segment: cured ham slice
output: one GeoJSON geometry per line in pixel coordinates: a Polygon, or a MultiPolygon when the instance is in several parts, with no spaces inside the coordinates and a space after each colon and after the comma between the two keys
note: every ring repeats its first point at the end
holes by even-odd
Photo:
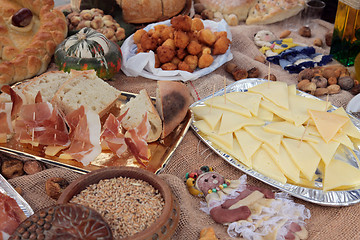
{"type": "Polygon", "coordinates": [[[26,216],[17,203],[14,199],[0,192],[0,240],[4,239],[8,239],[9,237],[16,229],[21,222],[26,219],[26,216]]]}
{"type": "Polygon", "coordinates": [[[103,128],[103,132],[100,138],[101,139],[101,143],[107,147],[119,157],[125,152],[128,148],[125,142],[125,137],[123,133],[121,131],[121,122],[123,118],[124,118],[128,111],[125,112],[125,113],[121,115],[117,118],[112,114],[110,113],[104,124],[103,128]]]}
{"type": "Polygon", "coordinates": [[[12,102],[4,102],[0,103],[0,143],[6,143],[8,135],[12,133],[13,131],[13,129],[11,121],[11,112],[13,104],[12,102]]]}
{"type": "Polygon", "coordinates": [[[100,140],[101,126],[99,115],[93,111],[85,109],[83,105],[78,109],[73,111],[66,116],[66,120],[70,127],[70,138],[71,142],[70,146],[59,158],[71,158],[75,159],[80,162],[85,166],[95,159],[101,152],[100,140]]]}
{"type": "Polygon", "coordinates": [[[148,145],[146,141],[147,136],[149,133],[151,127],[147,117],[147,113],[146,112],[141,123],[136,128],[130,129],[125,133],[125,141],[133,155],[134,155],[136,159],[141,165],[145,166],[145,165],[141,160],[141,159],[146,160],[148,160],[148,145]]]}
{"type": "Polygon", "coordinates": [[[13,103],[11,114],[12,117],[14,118],[20,110],[21,106],[23,105],[23,101],[22,97],[15,92],[9,85],[4,85],[3,87],[2,85],[1,91],[10,95],[12,103],[13,103]]]}

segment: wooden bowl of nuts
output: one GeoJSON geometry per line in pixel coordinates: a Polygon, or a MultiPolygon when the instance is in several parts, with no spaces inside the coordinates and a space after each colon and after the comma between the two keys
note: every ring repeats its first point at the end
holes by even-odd
{"type": "Polygon", "coordinates": [[[62,193],[57,202],[58,204],[71,203],[81,204],[94,209],[101,214],[110,226],[114,239],[170,239],[174,233],[180,218],[180,212],[179,205],[170,188],[165,181],[156,175],[143,169],[132,167],[120,166],[122,167],[110,167],[97,170],[82,176],[70,184],[62,193]]]}

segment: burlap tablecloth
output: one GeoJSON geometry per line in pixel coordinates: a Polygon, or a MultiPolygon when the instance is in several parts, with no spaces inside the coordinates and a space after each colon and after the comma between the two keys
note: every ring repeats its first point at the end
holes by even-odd
{"type": "MultiPolygon", "coordinates": [[[[180,203],[181,211],[181,219],[175,234],[172,239],[184,240],[197,239],[202,228],[210,226],[214,228],[218,237],[222,239],[231,239],[226,232],[226,227],[216,223],[207,215],[199,209],[200,198],[194,197],[188,193],[184,183],[186,172],[199,168],[204,165],[212,166],[221,174],[230,179],[238,179],[243,173],[230,165],[219,157],[209,149],[189,130],[168,164],[160,175],[169,184],[180,203]]],[[[312,217],[306,222],[310,235],[309,239],[360,239],[360,204],[347,207],[324,207],[296,199],[295,201],[305,205],[311,212],[312,217]]],[[[267,29],[273,32],[278,36],[284,29],[284,24],[274,24],[266,26],[250,26],[242,25],[231,27],[233,38],[231,47],[234,57],[233,62],[247,70],[253,67],[260,68],[261,78],[268,73],[268,66],[254,60],[254,57],[261,54],[253,42],[253,35],[260,30],[267,29]]],[[[49,198],[44,191],[44,185],[47,178],[54,176],[64,177],[71,182],[80,175],[69,170],[56,168],[51,168],[35,175],[16,178],[9,181],[14,187],[21,187],[25,198],[35,211],[55,203],[55,201],[49,198]]],[[[224,87],[224,78],[226,78],[226,84],[234,83],[232,76],[226,72],[223,66],[214,72],[197,80],[185,83],[191,91],[195,101],[211,94],[215,85],[216,92],[224,87]]],[[[136,93],[145,88],[151,96],[155,96],[156,81],[138,77],[126,77],[123,73],[119,73],[114,80],[108,82],[121,90],[136,93]]],[[[312,45],[314,38],[319,38],[323,39],[326,32],[333,29],[333,25],[319,20],[319,24],[313,33],[313,37],[308,39],[300,36],[295,32],[290,35],[295,41],[312,45]]],[[[271,72],[276,75],[277,79],[289,83],[287,84],[297,83],[297,75],[287,73],[278,66],[271,63],[271,72]]],[[[339,94],[330,96],[329,99],[335,106],[345,106],[353,96],[345,90],[339,94]]],[[[272,188],[249,176],[248,179],[249,183],[265,187],[272,188]]],[[[316,48],[319,53],[329,53],[329,47],[316,48]]]]}

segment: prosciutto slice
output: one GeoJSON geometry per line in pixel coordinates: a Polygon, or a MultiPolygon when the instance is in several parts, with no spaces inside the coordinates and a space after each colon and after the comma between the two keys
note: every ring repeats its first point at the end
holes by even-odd
{"type": "Polygon", "coordinates": [[[101,126],[100,119],[98,114],[91,110],[86,110],[83,105],[80,108],[70,113],[66,116],[66,120],[70,127],[70,137],[71,143],[69,149],[65,150],[63,154],[59,158],[65,158],[68,156],[81,162],[85,166],[95,159],[101,152],[100,140],[101,126]]]}
{"type": "Polygon", "coordinates": [[[22,221],[26,219],[26,217],[24,213],[18,205],[16,201],[12,198],[0,192],[0,240],[7,239],[8,239],[22,221]]]}
{"type": "Polygon", "coordinates": [[[1,87],[1,91],[10,95],[12,103],[13,103],[11,114],[12,117],[14,118],[20,110],[21,106],[22,106],[24,101],[23,100],[9,85],[5,85],[1,87]]]}
{"type": "Polygon", "coordinates": [[[125,113],[121,115],[117,118],[112,114],[110,113],[104,124],[103,128],[103,132],[100,137],[102,145],[106,146],[114,153],[119,157],[125,152],[128,148],[125,142],[125,137],[123,133],[121,131],[121,122],[123,118],[124,118],[128,111],[125,112],[125,113]]]}
{"type": "Polygon", "coordinates": [[[0,143],[6,143],[7,141],[7,136],[12,133],[13,133],[13,129],[11,119],[11,112],[13,104],[12,102],[3,102],[1,103],[0,104],[0,143]]]}

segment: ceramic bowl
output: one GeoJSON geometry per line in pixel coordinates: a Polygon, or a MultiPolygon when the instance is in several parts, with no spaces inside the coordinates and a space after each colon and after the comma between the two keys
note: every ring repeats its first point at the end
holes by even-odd
{"type": "Polygon", "coordinates": [[[142,239],[160,240],[171,239],[171,237],[174,233],[179,221],[180,215],[180,211],[179,204],[166,182],[156,175],[143,169],[132,167],[120,166],[122,167],[110,167],[96,170],[82,176],[70,184],[62,193],[57,202],[59,204],[68,203],[71,199],[89,186],[89,185],[98,183],[101,179],[108,179],[118,177],[126,177],[145,181],[152,185],[156,189],[160,192],[164,201],[163,211],[156,221],[144,230],[133,235],[121,239],[126,240],[142,239]]]}

